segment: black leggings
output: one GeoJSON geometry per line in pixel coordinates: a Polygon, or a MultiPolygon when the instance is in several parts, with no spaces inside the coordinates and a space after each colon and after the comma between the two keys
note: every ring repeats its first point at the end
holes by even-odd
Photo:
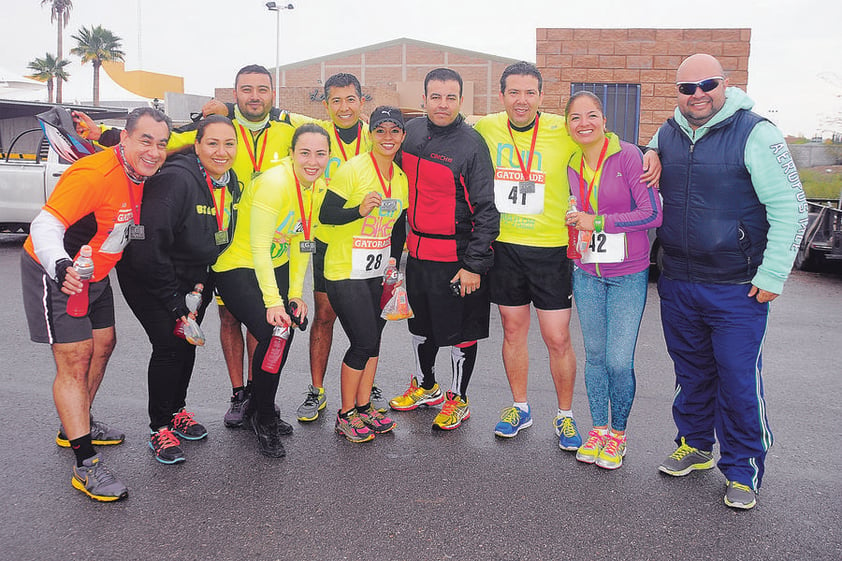
{"type": "Polygon", "coordinates": [[[380,317],[380,300],[382,292],[381,277],[369,279],[350,279],[338,281],[326,280],[326,289],[329,300],[350,342],[350,347],[345,354],[343,361],[346,365],[355,370],[363,370],[369,358],[379,356],[381,336],[386,321],[380,317]]]}
{"type": "MultiPolygon", "coordinates": [[[[176,321],[160,301],[146,290],[144,280],[128,269],[117,267],[117,275],[122,293],[131,310],[140,322],[146,333],[152,346],[152,353],[148,366],[148,409],[151,429],[156,430],[171,423],[174,414],[186,405],[186,397],[194,366],[196,347],[173,334],[176,321]]],[[[213,287],[206,285],[203,295],[202,303],[198,311],[197,320],[200,324],[213,293],[213,287]]],[[[185,294],[192,290],[194,286],[191,281],[180,281],[179,291],[185,294]]]]}
{"type": "MultiPolygon", "coordinates": [[[[258,415],[263,421],[274,418],[274,404],[281,372],[287,359],[292,343],[294,330],[290,329],[290,336],[287,342],[278,374],[262,370],[262,363],[268,349],[274,327],[267,322],[263,298],[254,269],[240,268],[216,274],[217,289],[227,308],[237,320],[244,324],[258,342],[254,355],[252,367],[252,397],[250,401],[250,409],[257,409],[258,415]]],[[[274,269],[276,281],[280,293],[286,300],[289,284],[289,272],[288,263],[274,269]]]]}

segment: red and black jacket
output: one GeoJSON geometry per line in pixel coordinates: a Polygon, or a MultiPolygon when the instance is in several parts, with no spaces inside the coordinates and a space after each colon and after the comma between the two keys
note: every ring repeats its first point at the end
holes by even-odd
{"type": "Polygon", "coordinates": [[[417,118],[407,124],[401,166],[409,181],[408,235],[407,244],[410,256],[418,259],[445,262],[460,262],[462,269],[481,274],[486,273],[493,263],[491,244],[499,235],[499,214],[494,203],[494,171],[486,143],[464,120],[460,114],[454,122],[445,127],[436,126],[426,118],[417,118]]]}

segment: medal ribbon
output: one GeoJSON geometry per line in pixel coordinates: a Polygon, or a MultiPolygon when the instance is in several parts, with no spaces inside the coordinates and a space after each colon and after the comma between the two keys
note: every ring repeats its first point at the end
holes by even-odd
{"type": "MultiPolygon", "coordinates": [[[[341,139],[336,128],[335,124],[333,128],[337,144],[341,152],[343,157],[343,161],[347,161],[348,159],[347,155],[344,148],[344,144],[341,139]]],[[[355,156],[360,154],[360,147],[362,132],[362,125],[358,121],[357,126],[357,137],[355,151],[355,156]]]]}
{"type": "Polygon", "coordinates": [[[300,212],[303,231],[305,237],[305,241],[310,241],[310,232],[312,221],[313,202],[314,197],[311,196],[310,208],[308,218],[305,220],[303,198],[299,180],[293,169],[293,174],[295,181],[300,212]]]}
{"type": "Polygon", "coordinates": [[[587,195],[585,198],[585,184],[583,172],[584,172],[585,159],[583,153],[580,165],[579,178],[581,203],[583,208],[583,212],[588,212],[591,198],[594,186],[605,156],[609,142],[609,138],[605,138],[604,142],[593,177],[588,188],[587,195]]]}
{"type": "MultiPolygon", "coordinates": [[[[133,223],[136,225],[140,225],[140,202],[136,200],[133,188],[133,183],[127,175],[126,180],[127,188],[131,206],[133,223]]],[[[118,146],[115,150],[118,159],[125,168],[126,162],[118,146]]],[[[145,181],[139,184],[141,191],[145,183],[145,181]]]]}
{"type": "Polygon", "coordinates": [[[369,152],[372,161],[375,169],[383,191],[387,198],[391,198],[391,176],[388,183],[388,185],[384,180],[383,176],[381,173],[373,153],[369,152]]]}
{"type": "Polygon", "coordinates": [[[215,214],[218,226],[218,231],[223,231],[223,220],[225,204],[225,196],[227,189],[224,185],[221,188],[221,200],[218,207],[217,204],[216,197],[214,197],[214,190],[211,178],[203,168],[202,170],[207,183],[214,207],[215,214]]]}
{"type": "Polygon", "coordinates": [[[265,153],[268,135],[268,130],[264,129],[259,161],[255,157],[257,147],[257,143],[254,140],[251,134],[247,134],[245,128],[239,122],[237,123],[247,149],[248,154],[253,165],[253,170],[257,172],[261,171],[263,161],[265,153]],[[251,143],[254,143],[254,149],[252,149],[251,143]]]}
{"type": "Polygon", "coordinates": [[[507,125],[510,136],[512,140],[522,173],[524,177],[524,181],[530,181],[530,174],[537,137],[539,121],[540,116],[536,114],[534,122],[533,131],[530,147],[528,161],[525,167],[520,151],[514,138],[512,129],[511,122],[507,120],[507,125]]]}

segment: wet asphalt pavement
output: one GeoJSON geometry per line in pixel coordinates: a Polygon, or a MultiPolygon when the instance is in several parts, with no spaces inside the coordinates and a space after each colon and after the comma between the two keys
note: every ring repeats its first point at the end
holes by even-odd
{"type": "MultiPolygon", "coordinates": [[[[295,433],[284,440],[288,457],[274,461],[258,455],[253,433],[223,427],[230,389],[219,345],[217,312],[209,310],[204,328],[210,344],[200,350],[187,404],[211,433],[205,441],[185,443],[187,462],[172,467],[155,462],[148,446],[145,370],[151,346],[116,289],[118,344],[93,409],[96,416],[128,434],[124,445],[99,448],[111,469],[130,487],[128,500],[107,504],[91,501],[70,486],[71,452],[53,444],[58,424],[51,393],[54,366],[48,346],[30,343],[20,298],[19,253],[23,237],[0,234],[0,308],[7,335],[0,341],[2,401],[0,449],[2,453],[0,560],[168,560],[460,560],[673,559],[832,560],[842,558],[842,482],[835,468],[842,463],[836,432],[842,419],[842,269],[822,274],[794,272],[773,309],[764,355],[764,376],[769,418],[775,437],[758,506],[752,511],[734,511],[723,506],[724,478],[716,469],[675,479],[658,473],[657,465],[673,449],[674,427],[670,412],[674,379],[660,328],[657,289],[652,282],[636,354],[637,393],[629,424],[629,448],[622,469],[611,472],[577,462],[572,453],[559,450],[551,423],[556,407],[545,351],[534,323],[530,339],[531,371],[529,398],[536,424],[511,441],[494,438],[493,429],[501,409],[512,403],[500,356],[502,334],[498,312],[492,312],[491,338],[480,343],[480,354],[470,389],[471,418],[459,429],[445,434],[431,431],[435,409],[395,414],[397,430],[363,445],[350,444],[332,431],[339,390],[338,368],[347,341],[338,325],[327,378],[328,413],[310,425],[294,422],[294,413],[309,382],[306,335],[295,340],[277,398],[284,418],[294,423],[295,433]]],[[[386,326],[377,381],[389,398],[405,390],[412,362],[406,325],[401,321],[386,326]]],[[[582,432],[589,430],[590,421],[582,374],[584,354],[575,313],[571,329],[580,372],[574,398],[574,412],[582,432]]],[[[439,381],[450,385],[449,353],[441,350],[438,363],[439,381]]]]}

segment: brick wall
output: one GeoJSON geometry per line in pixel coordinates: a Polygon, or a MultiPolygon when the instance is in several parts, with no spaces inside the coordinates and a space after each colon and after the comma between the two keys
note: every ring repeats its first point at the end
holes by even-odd
{"type": "MultiPolygon", "coordinates": [[[[281,67],[281,104],[284,109],[326,119],[327,114],[320,102],[311,101],[313,90],[318,89],[322,94],[324,81],[335,73],[344,72],[352,73],[360,79],[364,93],[373,99],[366,102],[369,110],[381,104],[401,105],[421,109],[422,80],[431,69],[438,67],[447,67],[459,72],[468,86],[465,90],[464,110],[482,115],[503,110],[498,98],[500,75],[505,67],[516,60],[455,49],[439,45],[406,39],[393,41],[281,67]],[[403,96],[398,95],[398,84],[402,84],[403,96]]],[[[232,101],[234,92],[229,88],[216,89],[216,98],[232,101]]]]}
{"type": "Polygon", "coordinates": [[[672,115],[676,102],[675,71],[682,60],[692,54],[702,52],[716,56],[721,62],[732,85],[745,89],[748,81],[748,65],[751,29],[573,29],[537,28],[536,63],[544,77],[544,98],[543,109],[549,112],[561,113],[565,102],[570,97],[571,82],[626,83],[641,84],[640,127],[639,142],[646,143],[664,121],[672,115]]]}
{"type": "MultiPolygon", "coordinates": [[[[329,118],[328,113],[322,102],[323,87],[319,85],[310,87],[289,87],[281,88],[280,99],[282,108],[291,112],[325,120],[329,118]]],[[[363,95],[367,98],[364,105],[363,112],[367,118],[377,105],[398,105],[398,95],[394,87],[374,86],[363,86],[363,95]]],[[[234,102],[233,88],[217,88],[214,93],[215,98],[225,102],[234,102]]]]}

